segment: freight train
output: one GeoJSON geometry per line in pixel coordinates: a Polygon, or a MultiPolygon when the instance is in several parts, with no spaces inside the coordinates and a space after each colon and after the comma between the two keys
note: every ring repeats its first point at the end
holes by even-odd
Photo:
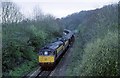
{"type": "Polygon", "coordinates": [[[64,31],[64,35],[60,38],[53,42],[47,45],[40,50],[39,51],[39,63],[42,68],[49,68],[53,67],[58,59],[60,59],[60,57],[65,50],[71,45],[72,45],[75,39],[74,34],[74,33],[69,30],[65,29],[64,31]]]}

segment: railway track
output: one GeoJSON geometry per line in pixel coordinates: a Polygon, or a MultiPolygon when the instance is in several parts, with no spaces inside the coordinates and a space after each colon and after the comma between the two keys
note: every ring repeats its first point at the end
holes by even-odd
{"type": "Polygon", "coordinates": [[[55,67],[53,70],[48,71],[41,69],[41,68],[40,66],[37,70],[23,77],[24,78],[35,78],[42,77],[46,77],[50,76],[50,74],[54,71],[55,67]]]}
{"type": "Polygon", "coordinates": [[[38,77],[42,77],[43,76],[48,77],[51,73],[53,71],[45,71],[41,72],[38,76],[38,77]]]}
{"type": "Polygon", "coordinates": [[[49,74],[53,71],[45,71],[40,68],[37,69],[37,70],[23,77],[24,78],[33,78],[44,77],[42,76],[47,77],[49,76],[49,74]]]}

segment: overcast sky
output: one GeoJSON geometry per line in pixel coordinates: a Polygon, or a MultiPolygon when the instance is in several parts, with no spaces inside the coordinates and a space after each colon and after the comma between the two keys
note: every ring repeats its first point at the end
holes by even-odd
{"type": "Polygon", "coordinates": [[[120,0],[11,0],[14,2],[21,8],[22,13],[26,15],[27,17],[31,15],[34,7],[37,5],[41,8],[42,12],[46,14],[51,14],[56,17],[60,18],[76,12],[80,12],[82,10],[89,10],[97,8],[100,8],[104,6],[105,5],[116,3],[120,0]]]}

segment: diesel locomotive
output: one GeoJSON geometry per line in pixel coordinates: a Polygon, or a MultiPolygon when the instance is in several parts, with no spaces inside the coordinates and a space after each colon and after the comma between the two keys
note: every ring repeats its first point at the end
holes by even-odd
{"type": "Polygon", "coordinates": [[[39,52],[39,63],[42,68],[48,68],[53,67],[57,60],[58,59],[59,59],[63,52],[71,45],[72,45],[75,39],[74,37],[74,33],[69,30],[64,29],[66,30],[64,30],[64,35],[62,37],[51,43],[42,48],[39,52]]]}

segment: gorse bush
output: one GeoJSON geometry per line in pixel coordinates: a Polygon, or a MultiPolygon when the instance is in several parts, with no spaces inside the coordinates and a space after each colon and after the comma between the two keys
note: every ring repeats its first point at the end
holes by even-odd
{"type": "Polygon", "coordinates": [[[108,33],[105,37],[104,39],[98,39],[92,43],[88,43],[85,49],[85,52],[83,57],[82,64],[80,68],[81,68],[80,73],[80,75],[84,76],[88,75],[86,76],[114,76],[118,75],[119,71],[118,73],[118,33],[108,33]]]}

